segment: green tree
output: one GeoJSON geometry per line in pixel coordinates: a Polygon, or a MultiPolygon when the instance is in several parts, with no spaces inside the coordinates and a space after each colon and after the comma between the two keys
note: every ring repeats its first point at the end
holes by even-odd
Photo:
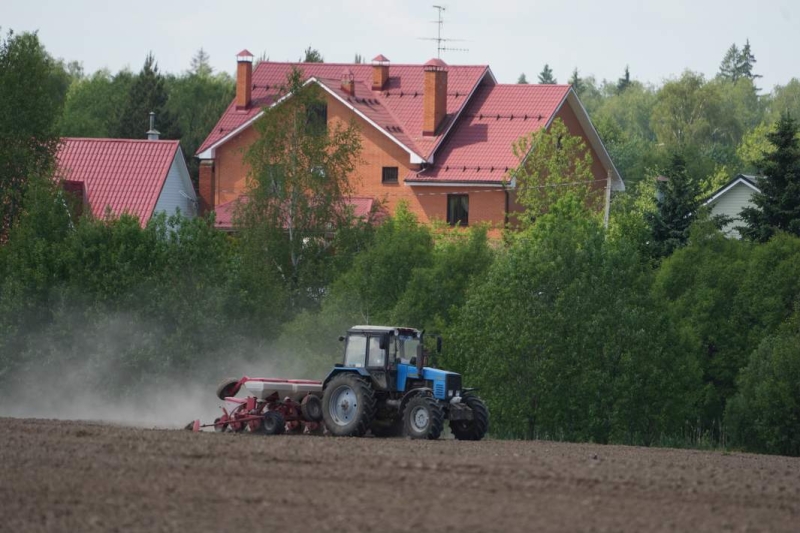
{"type": "Polygon", "coordinates": [[[392,311],[406,293],[409,283],[417,269],[424,269],[432,267],[434,243],[429,227],[421,224],[413,213],[409,212],[407,206],[402,203],[396,209],[394,215],[383,223],[376,231],[372,245],[354,258],[352,267],[335,282],[331,289],[331,303],[338,309],[346,308],[350,317],[360,323],[373,324],[390,322],[392,311]]]}
{"type": "Polygon", "coordinates": [[[457,369],[467,376],[466,386],[478,386],[491,411],[493,431],[500,436],[646,444],[655,443],[660,436],[676,433],[690,416],[697,373],[670,324],[661,319],[658,302],[650,298],[647,289],[652,271],[627,239],[606,239],[601,222],[588,211],[580,200],[567,193],[533,226],[496,259],[483,281],[469,292],[467,301],[452,327],[447,331],[444,356],[447,367],[457,369]]]}
{"type": "Polygon", "coordinates": [[[154,56],[150,53],[147,57],[142,69],[131,83],[122,111],[119,123],[111,131],[113,137],[135,139],[143,139],[149,128],[149,113],[153,111],[156,115],[156,128],[161,134],[161,139],[177,139],[181,137],[180,127],[177,120],[167,106],[168,96],[165,77],[159,72],[154,56]]]}
{"type": "Polygon", "coordinates": [[[356,52],[354,59],[354,63],[357,64],[362,64],[364,63],[364,59],[362,55],[357,53],[356,52]]]}
{"type": "Polygon", "coordinates": [[[780,86],[776,86],[769,104],[769,110],[768,114],[770,122],[777,122],[783,115],[788,114],[794,117],[800,117],[800,79],[796,78],[792,78],[786,85],[780,86]]]}
{"type": "Polygon", "coordinates": [[[600,200],[602,188],[595,186],[591,154],[581,137],[570,135],[562,120],[556,119],[547,130],[542,129],[518,140],[514,145],[514,152],[521,164],[509,173],[516,180],[517,202],[526,209],[520,220],[523,227],[531,224],[535,219],[548,211],[558,198],[569,192],[583,202],[595,204],[600,200]]]}
{"type": "Polygon", "coordinates": [[[764,339],[750,357],[748,364],[742,371],[738,381],[739,392],[728,404],[725,417],[735,444],[744,445],[748,451],[800,456],[800,350],[800,310],[778,330],[778,332],[764,339]]]}
{"type": "Polygon", "coordinates": [[[391,323],[400,324],[410,324],[428,331],[441,332],[453,319],[465,302],[468,288],[484,275],[492,262],[493,254],[488,242],[486,228],[472,227],[465,232],[448,232],[440,237],[433,252],[432,262],[431,266],[420,266],[414,269],[405,290],[392,311],[391,316],[391,323]]]}
{"type": "Polygon", "coordinates": [[[354,121],[344,126],[334,122],[328,123],[326,102],[320,88],[314,84],[304,84],[303,74],[295,68],[289,74],[282,92],[291,96],[280,105],[266,109],[254,126],[258,136],[244,156],[251,169],[246,202],[242,203],[234,220],[242,229],[242,242],[258,261],[268,262],[279,275],[292,296],[293,308],[303,308],[307,303],[318,301],[320,291],[328,282],[325,266],[332,242],[325,236],[350,224],[351,217],[346,201],[351,192],[350,177],[358,160],[361,146],[358,126],[354,121]]]}
{"type": "Polygon", "coordinates": [[[650,225],[652,237],[652,252],[654,257],[661,258],[669,256],[677,249],[685,245],[689,238],[691,225],[698,216],[698,211],[701,205],[699,188],[696,181],[688,175],[685,159],[680,154],[674,154],[665,175],[666,181],[658,181],[656,211],[647,214],[647,219],[650,225]]]}
{"type": "Polygon", "coordinates": [[[733,82],[737,81],[740,77],[739,65],[741,54],[737,45],[734,42],[727,51],[721,63],[718,76],[726,80],[733,82]]]}
{"type": "Polygon", "coordinates": [[[525,73],[521,73],[517,80],[517,84],[527,84],[529,83],[527,80],[525,73]]]}
{"type": "Polygon", "coordinates": [[[619,78],[617,85],[617,92],[622,93],[630,86],[631,82],[630,74],[628,65],[626,65],[623,77],[619,78]]]}
{"type": "Polygon", "coordinates": [[[67,94],[64,111],[59,124],[60,135],[70,137],[79,137],[102,138],[111,136],[111,132],[115,130],[121,119],[122,109],[126,101],[134,76],[130,71],[124,70],[112,76],[108,69],[102,69],[87,77],[72,83],[67,94]]]}
{"type": "Polygon", "coordinates": [[[189,71],[191,74],[202,77],[207,77],[213,75],[213,69],[210,64],[210,55],[201,47],[192,58],[189,71]]]}
{"type": "Polygon", "coordinates": [[[759,184],[760,192],[755,193],[751,200],[754,205],[746,207],[741,211],[741,217],[747,226],[739,229],[743,236],[762,243],[768,240],[778,231],[784,231],[794,235],[800,235],[800,143],[797,123],[790,115],[784,115],[778,123],[775,131],[767,134],[768,141],[774,146],[774,150],[765,154],[761,167],[765,177],[759,184]]]}
{"type": "Polygon", "coordinates": [[[578,69],[579,68],[575,67],[569,82],[575,92],[580,96],[584,89],[584,84],[582,79],[580,78],[578,69]]]}
{"type": "Polygon", "coordinates": [[[658,93],[651,119],[652,127],[659,141],[667,147],[680,147],[689,145],[702,146],[711,142],[715,137],[723,133],[719,127],[722,117],[721,95],[715,85],[707,83],[701,74],[686,71],[680,78],[666,82],[658,93]]]}
{"type": "Polygon", "coordinates": [[[304,51],[304,56],[301,60],[301,62],[312,63],[323,63],[324,59],[320,52],[310,46],[304,51]]]}
{"type": "Polygon", "coordinates": [[[169,76],[166,80],[166,89],[169,95],[167,108],[172,116],[176,117],[181,133],[181,146],[188,159],[187,163],[193,180],[196,181],[198,176],[199,161],[193,156],[234,96],[235,92],[235,83],[227,73],[212,74],[210,67],[203,67],[208,64],[209,56],[201,49],[193,60],[191,68],[181,76],[169,76]]]}
{"type": "Polygon", "coordinates": [[[24,201],[30,178],[34,176],[50,176],[58,143],[56,124],[63,106],[61,76],[63,72],[47,53],[34,32],[17,35],[9,31],[5,38],[0,37],[0,244],[5,243],[9,232],[24,209],[24,201]]]}
{"type": "Polygon", "coordinates": [[[758,75],[753,72],[754,65],[757,62],[752,52],[748,38],[745,45],[742,48],[737,64],[737,68],[740,76],[752,81],[763,76],[758,75]]]}
{"type": "Polygon", "coordinates": [[[545,64],[542,71],[538,74],[538,80],[540,84],[555,84],[558,82],[553,75],[553,71],[548,64],[545,64]]]}

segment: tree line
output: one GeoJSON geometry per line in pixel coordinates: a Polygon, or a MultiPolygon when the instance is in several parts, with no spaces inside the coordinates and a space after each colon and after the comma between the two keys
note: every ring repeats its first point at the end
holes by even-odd
{"type": "MultiPolygon", "coordinates": [[[[800,456],[800,228],[800,155],[796,124],[788,113],[770,125],[752,159],[770,181],[743,222],[746,239],[727,239],[698,203],[703,188],[683,145],[671,144],[657,171],[668,173],[669,181],[647,180],[614,197],[608,228],[597,210],[597,192],[587,187],[553,187],[559,194],[535,194],[547,180],[581,182],[571,172],[584,172],[582,140],[567,136],[561,123],[517,143],[517,150],[542,146],[514,170],[524,214],[500,241],[487,238],[487,227],[451,228],[440,224],[422,225],[405,205],[379,225],[355,218],[346,205],[347,176],[361,153],[354,123],[330,131],[307,119],[321,95],[296,72],[284,84],[296,96],[264,115],[257,127],[261,139],[245,154],[253,169],[251,189],[235,213],[236,235],[215,231],[212,219],[157,215],[143,228],[130,216],[102,220],[74,214],[68,197],[50,178],[47,163],[54,147],[46,142],[58,126],[58,105],[28,108],[43,129],[23,138],[37,144],[4,151],[3,180],[15,175],[26,181],[6,243],[0,247],[0,396],[50,372],[57,376],[78,374],[84,387],[130,397],[144,385],[220,379],[236,357],[254,360],[253,375],[266,368],[301,377],[321,377],[342,355],[336,337],[354,323],[405,324],[444,336],[444,350],[433,363],[463,373],[466,385],[479,387],[490,408],[493,436],[669,446],[715,446],[800,456]]],[[[0,63],[21,43],[38,53],[25,72],[50,63],[33,36],[12,36],[0,48],[0,63]]],[[[635,81],[616,97],[637,91],[635,81]]],[[[43,82],[42,100],[53,97],[43,82]]],[[[47,68],[36,74],[50,80],[47,68]]]]}

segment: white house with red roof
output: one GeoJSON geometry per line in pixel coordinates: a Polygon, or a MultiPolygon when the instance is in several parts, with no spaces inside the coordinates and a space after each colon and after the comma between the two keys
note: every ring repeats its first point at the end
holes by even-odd
{"type": "Polygon", "coordinates": [[[83,200],[84,207],[95,217],[102,218],[109,212],[114,217],[126,213],[137,217],[144,227],[155,213],[162,212],[172,215],[178,210],[185,216],[192,217],[197,215],[197,199],[179,142],[175,140],[156,140],[81,138],[62,138],[57,155],[57,175],[67,189],[83,200]]]}
{"type": "Polygon", "coordinates": [[[376,201],[392,212],[401,200],[426,223],[436,219],[463,225],[485,222],[500,228],[507,220],[509,213],[519,209],[515,201],[515,185],[508,172],[520,164],[512,149],[513,142],[561,119],[572,134],[582,136],[593,158],[593,172],[598,188],[607,188],[606,203],[612,190],[624,190],[623,182],[574,90],[568,85],[534,85],[498,84],[489,66],[448,65],[438,58],[421,65],[396,65],[380,54],[369,64],[293,63],[260,62],[253,72],[252,55],[244,49],[237,57],[237,94],[197,152],[201,161],[199,191],[201,206],[208,210],[216,209],[229,224],[225,214],[246,189],[249,169],[242,159],[244,152],[255,139],[254,122],[270,107],[280,104],[285,95],[280,91],[292,69],[299,68],[308,83],[315,83],[324,90],[328,123],[356,121],[362,133],[362,160],[351,179],[355,192],[353,202],[376,201]]]}

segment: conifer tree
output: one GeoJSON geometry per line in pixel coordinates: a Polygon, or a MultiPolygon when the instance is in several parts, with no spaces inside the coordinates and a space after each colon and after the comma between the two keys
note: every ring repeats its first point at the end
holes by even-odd
{"type": "Polygon", "coordinates": [[[529,83],[527,80],[525,73],[523,73],[525,72],[521,73],[519,77],[518,76],[517,84],[527,84],[529,83]]]}
{"type": "Polygon", "coordinates": [[[320,52],[316,49],[313,49],[310,45],[304,52],[304,56],[301,62],[312,63],[323,63],[324,59],[320,52]]]}
{"type": "Polygon", "coordinates": [[[798,139],[798,123],[789,115],[784,113],[778,123],[776,130],[767,134],[768,141],[776,148],[766,154],[760,166],[765,176],[758,184],[760,192],[754,194],[751,199],[754,206],[744,208],[741,213],[741,217],[747,225],[739,231],[746,237],[759,242],[767,242],[777,231],[784,231],[800,237],[800,143],[798,139]]]}
{"type": "Polygon", "coordinates": [[[213,73],[213,69],[210,65],[210,55],[201,47],[191,59],[190,69],[190,73],[199,76],[209,76],[213,73]]]}
{"type": "Polygon", "coordinates": [[[740,51],[735,43],[730,46],[730,47],[726,53],[720,65],[719,77],[734,82],[738,80],[739,74],[738,64],[740,59],[740,51]]]}
{"type": "Polygon", "coordinates": [[[540,84],[555,84],[558,82],[553,75],[553,71],[550,68],[548,64],[545,64],[543,70],[538,76],[538,80],[540,84]]]}
{"type": "Polygon", "coordinates": [[[666,181],[659,181],[657,188],[659,195],[657,199],[657,210],[646,215],[650,226],[653,239],[652,244],[652,255],[656,258],[662,258],[670,255],[677,249],[685,245],[688,240],[690,227],[697,216],[701,203],[698,199],[700,191],[696,181],[691,179],[687,171],[685,158],[676,152],[672,157],[669,167],[665,173],[666,181]]]}
{"type": "Polygon", "coordinates": [[[117,138],[140,139],[146,138],[146,133],[149,129],[149,113],[154,111],[156,119],[156,128],[160,133],[160,139],[179,139],[181,135],[177,120],[167,107],[168,94],[165,85],[165,78],[159,71],[153,54],[149,52],[142,69],[132,82],[117,127],[112,130],[112,135],[117,138]]]}
{"type": "Polygon", "coordinates": [[[619,94],[623,92],[630,86],[631,82],[630,77],[629,67],[630,66],[626,65],[623,77],[619,78],[617,84],[617,93],[619,94]]]}
{"type": "Polygon", "coordinates": [[[747,39],[745,44],[742,49],[737,62],[737,70],[740,78],[747,78],[754,81],[756,79],[762,77],[762,76],[753,73],[753,69],[756,62],[755,56],[753,55],[749,41],[749,39],[747,39]]]}
{"type": "Polygon", "coordinates": [[[583,80],[579,76],[579,71],[577,67],[575,67],[569,82],[572,86],[575,92],[579,95],[581,94],[584,88],[583,80]]]}

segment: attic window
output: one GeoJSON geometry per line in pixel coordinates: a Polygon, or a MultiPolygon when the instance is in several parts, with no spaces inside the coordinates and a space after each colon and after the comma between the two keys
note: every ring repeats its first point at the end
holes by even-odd
{"type": "Polygon", "coordinates": [[[382,167],[382,184],[398,184],[398,167],[382,167]]]}
{"type": "Polygon", "coordinates": [[[311,131],[316,133],[325,134],[327,133],[327,103],[323,101],[324,102],[314,103],[307,108],[307,123],[311,131]]]}

